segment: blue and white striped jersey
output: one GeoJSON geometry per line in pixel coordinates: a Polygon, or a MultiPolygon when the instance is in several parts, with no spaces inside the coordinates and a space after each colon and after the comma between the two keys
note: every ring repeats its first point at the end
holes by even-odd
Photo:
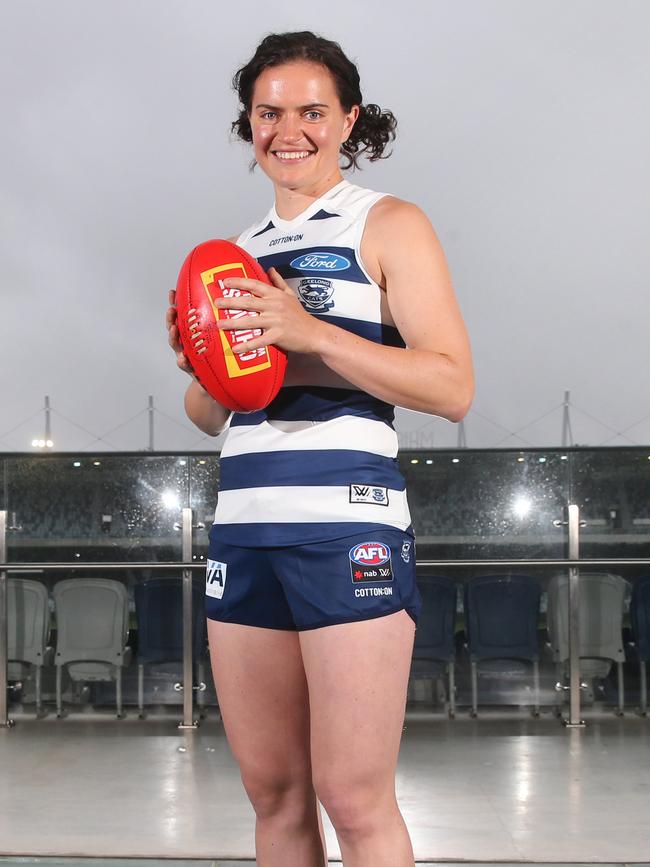
{"type": "MultiPolygon", "coordinates": [[[[394,407],[352,386],[309,356],[290,355],[285,387],[265,410],[248,414],[234,414],[221,454],[219,494],[215,517],[221,539],[230,545],[257,546],[307,544],[386,526],[406,530],[411,523],[404,481],[397,464],[398,441],[393,425],[394,407]]],[[[236,240],[268,270],[273,265],[299,297],[305,309],[313,315],[377,343],[405,346],[387,310],[385,294],[365,270],[359,250],[368,211],[384,194],[361,188],[343,179],[293,220],[280,220],[274,206],[262,221],[247,230],[236,240]]]]}

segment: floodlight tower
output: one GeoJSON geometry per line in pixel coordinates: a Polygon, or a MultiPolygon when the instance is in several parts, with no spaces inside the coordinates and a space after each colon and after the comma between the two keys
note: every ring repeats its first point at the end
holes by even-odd
{"type": "Polygon", "coordinates": [[[465,430],[464,419],[458,423],[457,448],[467,448],[466,435],[465,430]]]}
{"type": "Polygon", "coordinates": [[[153,452],[154,450],[154,399],[151,394],[148,399],[148,409],[149,431],[149,443],[146,451],[153,452]]]}
{"type": "Polygon", "coordinates": [[[44,408],[45,416],[45,436],[43,439],[39,438],[32,439],[32,446],[36,448],[43,449],[45,448],[52,449],[54,444],[53,444],[51,432],[51,413],[50,398],[46,394],[44,408]]]}
{"type": "Polygon", "coordinates": [[[570,418],[570,391],[565,391],[563,407],[562,439],[562,447],[565,448],[573,445],[573,439],[570,418]]]}

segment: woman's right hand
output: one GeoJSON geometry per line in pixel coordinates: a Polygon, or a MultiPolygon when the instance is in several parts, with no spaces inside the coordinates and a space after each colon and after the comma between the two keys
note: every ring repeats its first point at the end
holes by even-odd
{"type": "Polygon", "coordinates": [[[166,326],[168,330],[168,341],[177,358],[177,366],[195,379],[191,365],[184,353],[182,344],[180,338],[180,333],[177,324],[177,310],[175,304],[176,291],[172,288],[169,292],[169,306],[166,313],[166,326]]]}

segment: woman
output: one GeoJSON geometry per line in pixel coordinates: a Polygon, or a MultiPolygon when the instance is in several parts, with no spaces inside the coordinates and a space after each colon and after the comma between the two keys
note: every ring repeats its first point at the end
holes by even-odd
{"type": "MultiPolygon", "coordinates": [[[[243,140],[252,142],[255,161],[274,184],[275,204],[261,221],[233,239],[260,260],[274,285],[243,279],[225,281],[230,288],[249,290],[254,297],[230,298],[224,307],[257,311],[263,335],[246,343],[246,350],[273,343],[288,352],[287,374],[281,393],[264,412],[232,416],[193,380],[184,401],[188,417],[205,433],[216,435],[231,421],[221,458],[220,492],[208,557],[211,575],[206,605],[213,672],[226,733],[256,815],[256,851],[259,867],[323,867],[327,862],[317,797],[335,827],[345,867],[405,867],[414,863],[410,839],[395,797],[395,777],[419,598],[415,578],[415,554],[403,479],[396,464],[397,440],[392,424],[394,404],[459,422],[468,411],[474,391],[470,348],[440,245],[426,215],[415,205],[350,184],[340,173],[340,156],[354,166],[360,152],[378,160],[395,131],[394,115],[363,104],[357,71],[336,44],[308,32],[269,35],[235,77],[242,110],[233,127],[243,140]]],[[[179,341],[172,292],[167,317],[169,340],[181,369],[191,372],[179,341]]]]}

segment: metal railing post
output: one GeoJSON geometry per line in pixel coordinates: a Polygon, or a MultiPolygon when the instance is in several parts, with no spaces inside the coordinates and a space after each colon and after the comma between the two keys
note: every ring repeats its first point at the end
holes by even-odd
{"type": "MultiPolygon", "coordinates": [[[[7,694],[8,688],[8,633],[7,610],[7,572],[3,570],[0,574],[0,726],[6,727],[14,724],[8,718],[7,694]]],[[[7,514],[6,510],[0,510],[0,563],[5,563],[7,559],[7,514]]]]}
{"type": "MultiPolygon", "coordinates": [[[[568,727],[584,727],[585,723],[581,719],[580,696],[581,685],[580,678],[580,605],[579,568],[572,565],[569,569],[568,595],[569,621],[569,636],[570,690],[570,704],[569,719],[564,723],[568,727]]],[[[578,506],[571,503],[568,507],[569,548],[569,560],[579,560],[579,531],[580,523],[578,506]]]]}
{"type": "MultiPolygon", "coordinates": [[[[193,627],[192,570],[184,568],[182,579],[183,648],[183,720],[178,728],[196,728],[197,724],[193,718],[193,627]]],[[[193,513],[191,508],[182,508],[182,561],[186,563],[190,562],[192,557],[192,545],[193,513]]]]}

